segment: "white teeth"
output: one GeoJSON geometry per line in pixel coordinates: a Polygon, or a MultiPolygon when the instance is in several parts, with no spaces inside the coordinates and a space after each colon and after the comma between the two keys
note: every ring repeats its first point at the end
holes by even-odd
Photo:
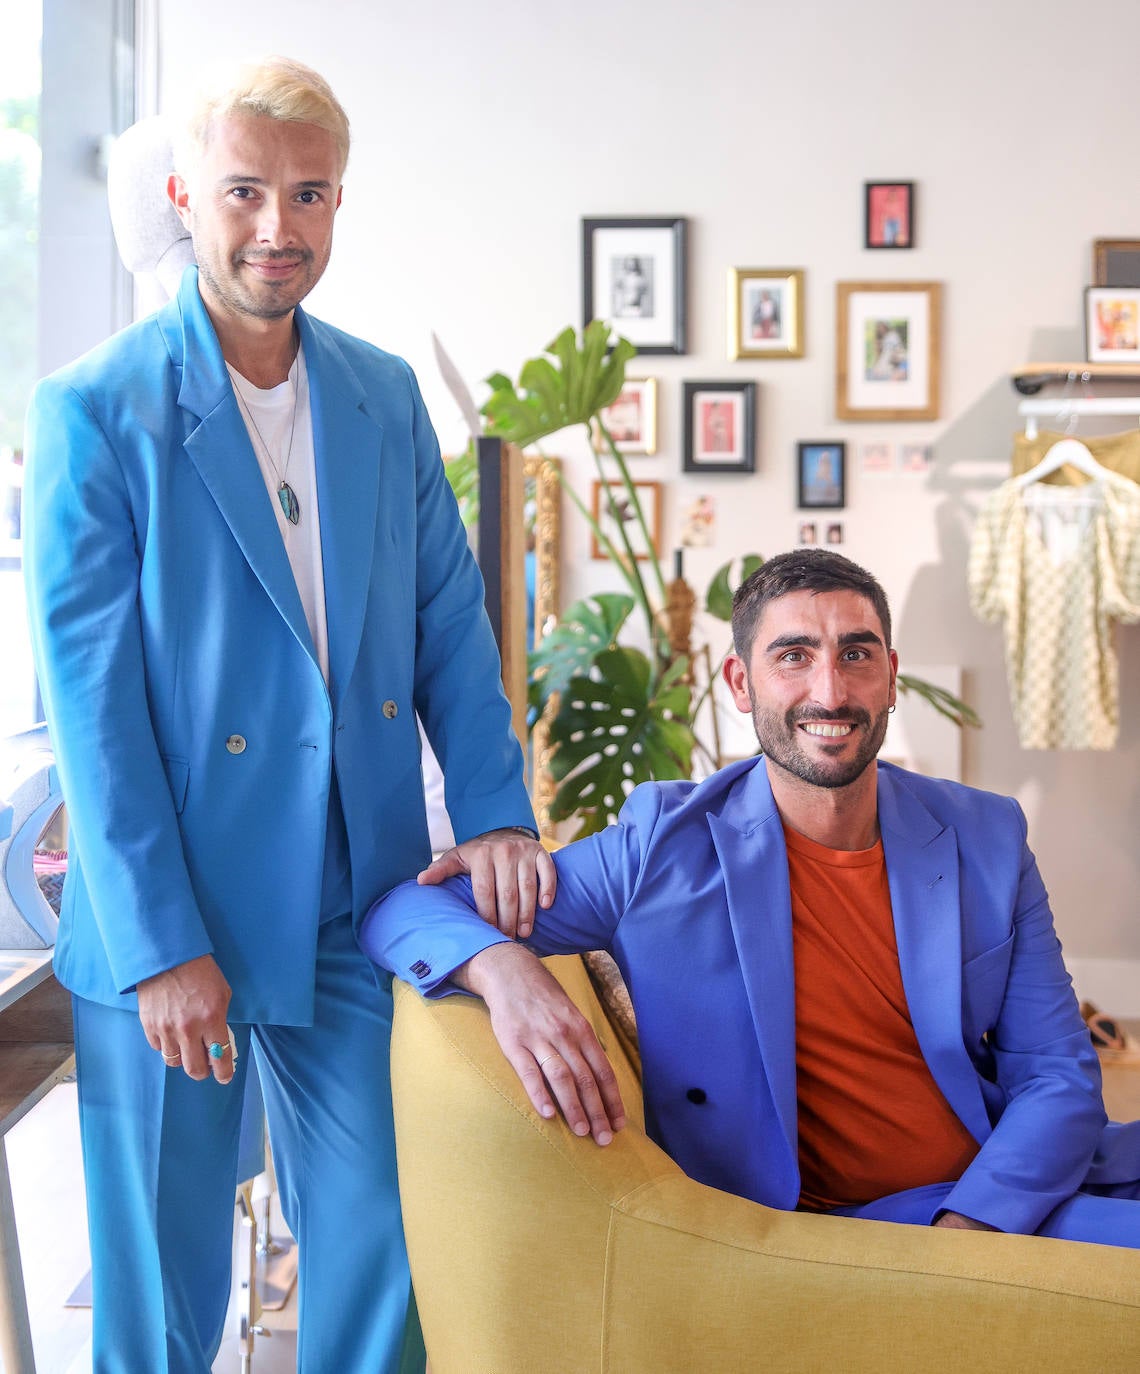
{"type": "Polygon", "coordinates": [[[854,727],[849,724],[810,723],[805,723],[802,727],[805,732],[813,735],[825,737],[843,737],[850,733],[854,727]]]}

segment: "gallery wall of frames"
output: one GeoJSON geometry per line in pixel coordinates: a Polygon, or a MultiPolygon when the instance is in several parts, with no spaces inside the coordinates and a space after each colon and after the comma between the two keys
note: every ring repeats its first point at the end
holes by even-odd
{"type": "MultiPolygon", "coordinates": [[[[410,361],[446,454],[463,449],[468,428],[438,370],[430,336],[437,333],[479,404],[492,372],[513,376],[566,327],[603,315],[640,347],[612,424],[649,508],[666,569],[682,549],[686,579],[701,593],[726,557],[829,543],[876,571],[891,598],[903,665],[951,665],[986,725],[960,739],[963,780],[1018,797],[1026,811],[1070,959],[1130,961],[1140,991],[1140,854],[1133,841],[1140,818],[1140,629],[1120,627],[1121,739],[1112,754],[1040,754],[1020,748],[1010,713],[1000,629],[973,616],[965,589],[970,529],[986,496],[1009,476],[1020,400],[1009,379],[1023,365],[1128,353],[1133,299],[1140,207],[1134,183],[1140,102],[1108,98],[1133,86],[1140,11],[1134,0],[1101,0],[1094,41],[1074,41],[1071,7],[1058,0],[964,0],[956,6],[854,6],[844,0],[785,7],[581,0],[566,14],[505,0],[484,7],[446,0],[414,8],[345,3],[334,24],[314,24],[307,0],[159,1],[161,104],[171,109],[217,52],[218,32],[233,53],[292,50],[327,75],[352,118],[353,142],[329,270],[307,304],[316,314],[410,361]],[[1098,276],[1095,241],[1110,273],[1098,276]]],[[[567,498],[563,516],[563,600],[615,589],[614,569],[592,555],[590,529],[567,498]]],[[[574,429],[543,443],[588,511],[599,475],[587,434],[574,429]]]]}

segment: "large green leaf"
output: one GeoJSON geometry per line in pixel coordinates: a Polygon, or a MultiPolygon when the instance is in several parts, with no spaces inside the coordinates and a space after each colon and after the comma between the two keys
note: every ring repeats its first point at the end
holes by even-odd
{"type": "Polygon", "coordinates": [[[709,585],[706,597],[706,609],[708,613],[723,621],[731,621],[733,592],[763,564],[764,560],[760,555],[748,554],[741,559],[740,575],[734,582],[730,582],[730,576],[736,560],[731,560],[718,569],[709,585]]]}
{"type": "Polygon", "coordinates": [[[968,726],[977,728],[982,725],[981,719],[971,706],[945,689],[919,677],[898,673],[896,680],[897,689],[905,693],[912,692],[929,703],[933,708],[960,728],[968,726]]]}
{"type": "Polygon", "coordinates": [[[562,612],[559,623],[528,656],[529,702],[540,714],[551,695],[561,693],[574,677],[587,677],[598,655],[614,645],[634,606],[633,598],[621,593],[602,593],[574,602],[562,612]]]}
{"type": "Polygon", "coordinates": [[[579,819],[577,837],[596,832],[613,822],[632,786],[651,779],[688,778],[694,739],[689,723],[690,689],[680,680],[688,662],[679,659],[653,690],[654,676],[648,659],[637,649],[614,647],[597,654],[592,675],[573,677],[563,688],[558,712],[551,725],[551,741],[556,747],[552,760],[552,772],[558,786],[551,808],[552,820],[579,819]]]}
{"type": "Polygon", "coordinates": [[[543,350],[549,357],[532,358],[523,364],[517,386],[499,372],[486,379],[493,390],[481,410],[487,418],[486,432],[524,447],[570,425],[588,423],[597,412],[617,398],[623,385],[626,364],[636,353],[635,345],[620,337],[611,339],[610,325],[595,319],[583,330],[580,345],[572,327],[567,327],[543,350]]]}

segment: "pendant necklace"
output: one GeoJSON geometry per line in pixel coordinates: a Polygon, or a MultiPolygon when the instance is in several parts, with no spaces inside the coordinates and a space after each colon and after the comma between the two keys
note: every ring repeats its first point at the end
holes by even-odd
{"type": "Polygon", "coordinates": [[[258,437],[273,472],[279,483],[276,495],[285,518],[295,527],[299,524],[301,513],[300,503],[294,490],[287,480],[287,476],[292,454],[300,391],[300,371],[294,385],[294,404],[284,469],[280,472],[254,416],[236,384],[234,389],[241,407],[258,437]]]}

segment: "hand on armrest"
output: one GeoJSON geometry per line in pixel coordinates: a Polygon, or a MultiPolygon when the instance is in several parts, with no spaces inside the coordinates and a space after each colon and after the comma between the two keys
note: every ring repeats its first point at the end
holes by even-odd
{"type": "Polygon", "coordinates": [[[941,1214],[933,1224],[934,1226],[946,1229],[958,1229],[978,1231],[996,1231],[998,1228],[952,1211],[946,1211],[941,1214]]]}
{"type": "Polygon", "coordinates": [[[527,950],[513,943],[498,943],[480,952],[452,974],[452,982],[484,999],[490,1013],[492,1028],[502,1051],[515,1070],[537,1112],[548,1119],[554,1115],[556,1102],[571,1129],[580,1137],[590,1133],[598,1145],[606,1145],[625,1124],[625,1115],[616,1077],[590,1025],[548,970],[527,950]]]}

